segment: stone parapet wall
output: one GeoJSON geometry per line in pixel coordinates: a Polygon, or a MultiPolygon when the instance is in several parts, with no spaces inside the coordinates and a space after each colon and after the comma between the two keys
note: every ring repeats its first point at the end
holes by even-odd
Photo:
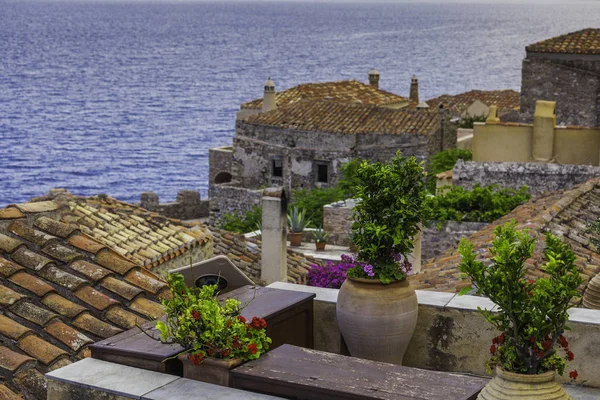
{"type": "Polygon", "coordinates": [[[484,186],[495,184],[504,187],[517,189],[524,185],[529,187],[530,194],[536,196],[548,191],[552,191],[569,188],[577,184],[583,183],[592,178],[600,176],[600,167],[581,165],[564,165],[551,163],[477,162],[464,162],[459,159],[453,170],[453,186],[460,186],[470,190],[477,184],[484,186]]]}
{"type": "Polygon", "coordinates": [[[482,222],[464,222],[448,221],[440,225],[435,221],[430,221],[430,227],[424,227],[421,248],[422,260],[426,260],[440,255],[446,250],[450,248],[457,248],[461,238],[468,237],[489,225],[488,223],[482,222]]]}
{"type": "Polygon", "coordinates": [[[209,204],[208,200],[201,200],[199,191],[191,190],[183,190],[179,191],[175,202],[160,203],[158,195],[153,192],[145,192],[141,194],[141,200],[139,205],[144,208],[170,218],[185,220],[198,219],[208,217],[209,213],[209,204]]]}
{"type": "Polygon", "coordinates": [[[232,186],[225,183],[220,185],[210,185],[209,191],[210,209],[210,225],[218,225],[224,214],[233,214],[238,213],[242,214],[261,204],[263,190],[254,190],[232,186]]]}

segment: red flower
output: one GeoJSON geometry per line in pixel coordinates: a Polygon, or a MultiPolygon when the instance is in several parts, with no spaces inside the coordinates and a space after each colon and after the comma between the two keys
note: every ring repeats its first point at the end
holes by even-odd
{"type": "Polygon", "coordinates": [[[539,358],[542,359],[544,358],[545,354],[545,352],[543,351],[539,353],[539,358]]]}
{"type": "Polygon", "coordinates": [[[260,325],[262,329],[266,329],[267,325],[266,319],[262,318],[260,320],[260,325]]]}
{"type": "Polygon", "coordinates": [[[493,344],[490,348],[490,352],[493,356],[496,352],[496,346],[494,345],[493,344]]]}
{"type": "Polygon", "coordinates": [[[547,339],[547,340],[544,341],[542,345],[545,350],[548,350],[552,345],[552,341],[547,339]]]}
{"type": "Polygon", "coordinates": [[[246,323],[246,321],[245,317],[244,317],[240,315],[237,316],[239,317],[237,317],[240,322],[245,323],[246,323]]]}
{"type": "Polygon", "coordinates": [[[214,355],[215,351],[213,350],[215,349],[209,348],[207,350],[208,355],[210,356],[214,355]]]}
{"type": "Polygon", "coordinates": [[[564,336],[562,335],[560,335],[558,340],[561,347],[566,348],[568,347],[568,342],[564,336]]]}
{"type": "Polygon", "coordinates": [[[188,355],[189,360],[195,365],[199,365],[202,361],[204,357],[205,356],[201,353],[196,353],[198,354],[192,354],[188,355]]]}
{"type": "Polygon", "coordinates": [[[529,291],[529,296],[532,297],[533,295],[533,291],[529,291]]]}
{"type": "Polygon", "coordinates": [[[261,327],[261,321],[258,317],[254,316],[250,324],[250,327],[254,329],[260,329],[261,327]]]}
{"type": "Polygon", "coordinates": [[[248,348],[248,350],[251,354],[255,354],[256,353],[258,349],[257,350],[257,345],[254,343],[250,343],[247,348],[248,348]]]}
{"type": "Polygon", "coordinates": [[[505,335],[507,334],[503,333],[499,336],[498,335],[497,342],[499,344],[503,344],[505,339],[505,335]]]}
{"type": "Polygon", "coordinates": [[[569,351],[567,351],[567,359],[568,361],[572,361],[574,359],[574,355],[573,352],[569,351]]]}
{"type": "Polygon", "coordinates": [[[194,310],[193,312],[192,310],[192,314],[191,312],[193,318],[197,321],[200,319],[200,313],[198,311],[194,310]]]}
{"type": "Polygon", "coordinates": [[[229,356],[230,352],[230,349],[225,349],[222,353],[223,357],[225,357],[229,356]]]}
{"type": "Polygon", "coordinates": [[[535,339],[533,336],[529,338],[529,341],[531,344],[535,343],[535,339]]]}
{"type": "Polygon", "coordinates": [[[577,370],[574,370],[569,373],[569,377],[574,380],[576,380],[578,376],[578,374],[577,370]]]}

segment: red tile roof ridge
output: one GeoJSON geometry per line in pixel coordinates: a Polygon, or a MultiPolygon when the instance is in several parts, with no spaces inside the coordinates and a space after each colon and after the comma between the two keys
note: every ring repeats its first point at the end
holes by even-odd
{"type": "Polygon", "coordinates": [[[526,46],[526,51],[536,53],[548,53],[571,54],[582,54],[589,55],[600,54],[600,29],[596,28],[587,28],[543,40],[526,46]]]}

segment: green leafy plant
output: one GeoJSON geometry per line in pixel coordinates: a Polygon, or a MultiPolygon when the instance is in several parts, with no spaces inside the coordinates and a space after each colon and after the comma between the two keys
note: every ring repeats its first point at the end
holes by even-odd
{"type": "Polygon", "coordinates": [[[314,188],[309,190],[307,189],[297,189],[292,191],[292,201],[298,208],[306,210],[306,215],[310,218],[311,222],[317,226],[323,224],[323,206],[332,203],[345,199],[344,193],[340,188],[334,187],[332,188],[314,188]]]}
{"type": "Polygon", "coordinates": [[[224,214],[222,219],[221,228],[222,229],[233,232],[244,233],[252,232],[261,229],[262,219],[262,207],[257,206],[244,213],[224,214]]]}
{"type": "Polygon", "coordinates": [[[441,222],[445,221],[472,222],[492,222],[507,214],[519,205],[528,201],[531,197],[526,186],[524,186],[517,190],[508,188],[500,188],[496,185],[492,185],[483,187],[476,184],[472,191],[467,190],[459,186],[455,186],[442,195],[432,196],[427,199],[428,204],[432,211],[432,219],[441,222]]]}
{"type": "Polygon", "coordinates": [[[438,153],[431,157],[429,161],[429,174],[435,177],[436,174],[443,172],[448,171],[453,169],[458,159],[462,159],[464,161],[472,161],[472,152],[469,150],[452,148],[438,153]]]}
{"type": "Polygon", "coordinates": [[[468,129],[473,129],[475,121],[476,122],[485,122],[487,118],[487,116],[482,115],[470,116],[462,117],[459,123],[459,128],[468,129]]]}
{"type": "Polygon", "coordinates": [[[354,221],[352,225],[352,241],[358,248],[357,262],[367,263],[348,270],[348,277],[377,279],[386,284],[394,280],[404,279],[406,267],[410,265],[405,258],[414,248],[414,238],[419,231],[419,224],[425,220],[429,214],[426,199],[428,192],[425,186],[425,177],[422,164],[417,161],[415,157],[402,157],[399,151],[390,163],[386,163],[362,161],[356,172],[357,184],[355,189],[359,200],[354,209],[354,221]]]}
{"type": "MultiPolygon", "coordinates": [[[[495,234],[490,251],[493,256],[491,266],[487,267],[483,262],[477,261],[471,244],[467,239],[462,240],[458,250],[462,258],[458,269],[468,277],[477,289],[477,293],[486,296],[500,307],[494,314],[488,310],[480,310],[486,319],[502,333],[493,340],[490,350],[492,356],[487,365],[490,373],[492,367],[499,366],[510,372],[529,374],[537,374],[553,370],[562,375],[567,361],[571,361],[574,357],[563,334],[567,327],[568,315],[567,311],[572,305],[572,300],[580,295],[577,289],[582,280],[575,264],[575,256],[568,246],[550,233],[546,234],[544,255],[546,262],[541,269],[548,275],[534,280],[526,279],[524,262],[532,255],[536,240],[530,236],[527,230],[516,231],[517,222],[513,221],[495,229],[495,234]],[[559,348],[563,348],[564,356],[559,355],[559,348]]],[[[574,370],[569,376],[576,378],[578,373],[574,370]]]]}
{"type": "Polygon", "coordinates": [[[314,238],[316,243],[320,243],[325,242],[327,241],[328,235],[323,229],[322,226],[319,226],[313,233],[314,238]]]}
{"type": "Polygon", "coordinates": [[[360,185],[360,178],[358,178],[358,171],[360,167],[364,160],[360,158],[355,158],[344,163],[340,167],[340,176],[337,181],[336,186],[342,193],[342,197],[340,200],[351,198],[354,198],[356,195],[356,188],[359,183],[360,185]]]}
{"type": "Polygon", "coordinates": [[[291,232],[296,233],[300,233],[305,229],[309,222],[306,216],[306,210],[302,209],[297,206],[292,206],[288,213],[288,222],[291,232]]]}
{"type": "Polygon", "coordinates": [[[255,317],[248,323],[240,313],[240,302],[235,299],[227,299],[222,305],[217,298],[217,285],[207,285],[200,288],[188,288],[181,274],[176,273],[168,276],[167,282],[173,298],[161,301],[166,312],[166,320],[157,322],[156,327],[159,331],[163,342],[176,343],[182,346],[193,364],[200,364],[205,357],[212,357],[220,359],[229,359],[238,358],[244,361],[258,358],[268,350],[271,339],[266,336],[266,320],[255,317]]]}

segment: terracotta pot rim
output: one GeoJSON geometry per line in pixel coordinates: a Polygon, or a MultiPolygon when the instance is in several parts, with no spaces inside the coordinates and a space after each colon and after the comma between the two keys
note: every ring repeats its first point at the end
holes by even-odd
{"type": "Polygon", "coordinates": [[[509,381],[520,382],[546,382],[554,380],[556,375],[556,371],[554,370],[548,371],[544,373],[538,374],[529,374],[517,373],[504,370],[501,366],[496,366],[496,375],[504,379],[509,381]]]}
{"type": "Polygon", "coordinates": [[[361,278],[357,278],[347,277],[347,279],[356,282],[370,284],[377,284],[387,286],[399,283],[408,282],[406,278],[399,280],[394,280],[392,281],[388,284],[384,284],[378,279],[361,278]]]}
{"type": "Polygon", "coordinates": [[[302,232],[290,232],[292,231],[288,232],[288,234],[293,235],[301,235],[304,233],[302,232]]]}

